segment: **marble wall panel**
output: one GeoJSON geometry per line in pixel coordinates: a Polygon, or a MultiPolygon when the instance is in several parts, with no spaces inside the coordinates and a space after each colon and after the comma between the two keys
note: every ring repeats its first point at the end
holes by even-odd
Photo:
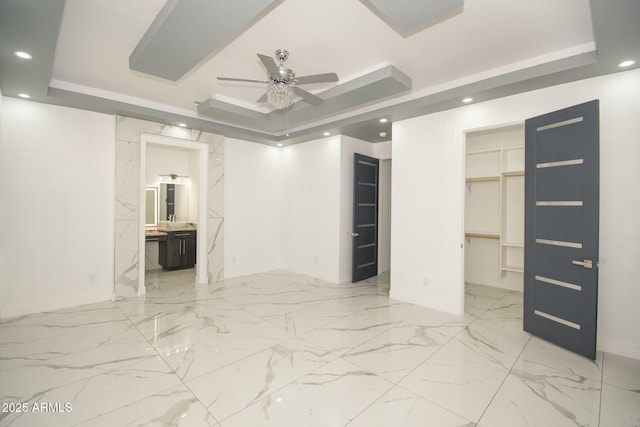
{"type": "Polygon", "coordinates": [[[224,138],[219,135],[205,133],[201,137],[205,136],[209,146],[208,177],[208,196],[209,204],[207,212],[208,218],[208,259],[209,263],[208,268],[208,279],[210,283],[216,282],[224,279],[224,138]]]}
{"type": "Polygon", "coordinates": [[[115,295],[116,299],[120,299],[138,296],[138,220],[115,220],[115,255],[114,259],[115,281],[115,295]]]}
{"type": "Polygon", "coordinates": [[[170,137],[189,140],[193,140],[193,133],[191,129],[175,126],[163,124],[161,126],[160,135],[170,137]]]}
{"type": "Polygon", "coordinates": [[[210,152],[223,155],[224,153],[224,139],[225,138],[220,135],[209,134],[210,136],[208,143],[209,143],[210,152]]]}
{"type": "Polygon", "coordinates": [[[163,124],[143,120],[120,116],[118,116],[116,122],[116,140],[124,141],[139,142],[141,133],[153,134],[157,135],[161,134],[163,124]]]}
{"type": "Polygon", "coordinates": [[[209,153],[209,164],[208,179],[209,183],[208,190],[208,196],[209,204],[208,215],[211,217],[224,217],[224,155],[221,154],[209,153]]]}
{"type": "Polygon", "coordinates": [[[220,217],[208,217],[208,238],[207,242],[208,260],[208,280],[210,284],[224,279],[224,218],[220,217]]]}
{"type": "Polygon", "coordinates": [[[116,220],[138,220],[139,210],[139,173],[140,161],[139,157],[140,145],[138,142],[133,142],[120,140],[116,140],[115,190],[115,216],[116,220]]]}

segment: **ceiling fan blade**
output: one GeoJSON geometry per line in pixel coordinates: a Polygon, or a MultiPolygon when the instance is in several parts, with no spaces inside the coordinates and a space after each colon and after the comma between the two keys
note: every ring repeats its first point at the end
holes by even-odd
{"type": "Polygon", "coordinates": [[[260,54],[257,54],[257,55],[266,68],[269,75],[270,76],[277,75],[278,73],[278,69],[276,64],[273,58],[272,57],[260,54]]]}
{"type": "Polygon", "coordinates": [[[268,102],[267,94],[266,92],[256,101],[259,103],[264,103],[268,102]]]}
{"type": "Polygon", "coordinates": [[[258,83],[270,83],[269,81],[257,80],[247,79],[233,78],[221,77],[217,77],[218,80],[225,81],[247,82],[258,83]]]}
{"type": "Polygon", "coordinates": [[[319,74],[299,77],[296,77],[294,81],[297,85],[304,84],[323,83],[332,82],[336,82],[339,80],[336,73],[327,73],[323,74],[319,74]]]}
{"type": "Polygon", "coordinates": [[[293,86],[291,87],[294,93],[302,98],[307,102],[315,106],[318,106],[324,102],[322,99],[317,96],[310,93],[300,88],[293,86]]]}

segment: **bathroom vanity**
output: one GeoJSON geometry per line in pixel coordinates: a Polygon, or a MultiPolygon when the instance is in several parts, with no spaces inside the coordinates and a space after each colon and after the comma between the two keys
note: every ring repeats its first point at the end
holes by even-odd
{"type": "Polygon", "coordinates": [[[167,235],[165,240],[159,242],[159,263],[164,269],[169,270],[193,268],[196,262],[196,230],[176,230],[174,231],[167,231],[167,235]]]}
{"type": "Polygon", "coordinates": [[[158,229],[146,230],[146,243],[158,242],[157,261],[159,265],[166,270],[173,270],[191,268],[195,267],[196,259],[196,250],[197,230],[194,224],[186,224],[182,226],[163,227],[161,222],[158,229]]]}

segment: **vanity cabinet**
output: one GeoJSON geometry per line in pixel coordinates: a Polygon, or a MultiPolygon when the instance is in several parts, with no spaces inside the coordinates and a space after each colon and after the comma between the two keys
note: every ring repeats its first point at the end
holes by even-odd
{"type": "Polygon", "coordinates": [[[197,231],[171,231],[167,232],[166,241],[159,241],[159,262],[162,267],[167,270],[183,269],[188,268],[193,268],[196,262],[196,237],[197,231]]]}

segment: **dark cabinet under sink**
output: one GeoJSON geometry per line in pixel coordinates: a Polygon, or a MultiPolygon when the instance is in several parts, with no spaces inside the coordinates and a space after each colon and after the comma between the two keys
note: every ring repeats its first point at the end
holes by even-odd
{"type": "Polygon", "coordinates": [[[167,232],[166,241],[159,241],[159,263],[165,270],[172,270],[190,268],[194,267],[196,260],[196,239],[197,231],[171,231],[167,232]]]}

